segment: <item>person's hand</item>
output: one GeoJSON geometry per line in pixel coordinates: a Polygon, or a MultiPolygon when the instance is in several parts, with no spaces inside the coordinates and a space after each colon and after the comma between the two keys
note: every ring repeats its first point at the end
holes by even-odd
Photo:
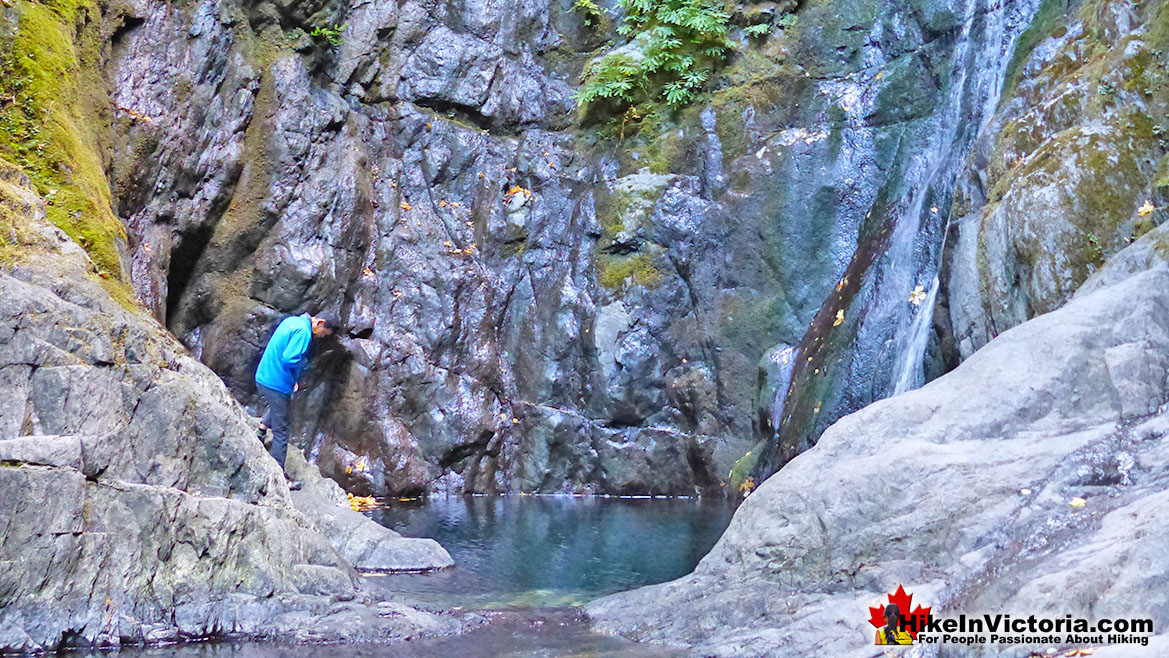
{"type": "Polygon", "coordinates": [[[294,383],[294,393],[299,391],[299,385],[298,383],[294,383]]]}

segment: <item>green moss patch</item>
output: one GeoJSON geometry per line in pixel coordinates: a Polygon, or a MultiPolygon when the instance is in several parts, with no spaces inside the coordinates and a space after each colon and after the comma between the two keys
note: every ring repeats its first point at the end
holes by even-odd
{"type": "Polygon", "coordinates": [[[46,198],[46,216],[86,250],[111,290],[118,291],[117,299],[130,300],[117,245],[126,238],[124,227],[112,211],[110,189],[102,166],[100,126],[109,125],[109,101],[101,76],[101,12],[96,4],[87,0],[48,0],[44,2],[14,0],[12,10],[0,17],[0,156],[15,164],[30,177],[37,193],[46,198]]]}
{"type": "Polygon", "coordinates": [[[660,256],[649,250],[625,255],[611,254],[599,254],[596,259],[598,282],[609,290],[623,290],[632,285],[653,286],[660,282],[663,277],[663,272],[660,265],[660,256]]]}

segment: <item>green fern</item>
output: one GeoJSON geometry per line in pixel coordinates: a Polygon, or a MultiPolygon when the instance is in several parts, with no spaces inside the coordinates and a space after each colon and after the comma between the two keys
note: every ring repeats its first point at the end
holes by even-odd
{"type": "Polygon", "coordinates": [[[770,23],[760,23],[745,27],[743,31],[750,37],[760,37],[770,32],[771,27],[770,23]]]}
{"type": "Polygon", "coordinates": [[[335,47],[340,46],[343,40],[342,34],[346,26],[336,24],[331,27],[327,25],[315,27],[309,34],[314,38],[323,40],[335,47]]]}
{"type": "MultiPolygon", "coordinates": [[[[619,112],[624,110],[626,115],[638,117],[656,114],[659,107],[676,109],[694,100],[713,69],[723,61],[734,46],[728,37],[729,17],[724,4],[715,0],[616,0],[625,15],[617,29],[620,34],[631,37],[629,46],[612,51],[591,64],[582,74],[582,84],[575,97],[582,106],[605,100],[619,112]]],[[[588,11],[587,0],[577,0],[576,6],[588,11]]]]}

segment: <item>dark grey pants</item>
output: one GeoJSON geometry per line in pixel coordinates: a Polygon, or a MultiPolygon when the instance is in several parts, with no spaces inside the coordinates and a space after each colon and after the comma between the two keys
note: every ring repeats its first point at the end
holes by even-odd
{"type": "Polygon", "coordinates": [[[272,430],[273,438],[270,453],[283,468],[286,459],[289,431],[291,395],[279,392],[257,383],[258,390],[268,403],[268,409],[261,422],[272,430]]]}

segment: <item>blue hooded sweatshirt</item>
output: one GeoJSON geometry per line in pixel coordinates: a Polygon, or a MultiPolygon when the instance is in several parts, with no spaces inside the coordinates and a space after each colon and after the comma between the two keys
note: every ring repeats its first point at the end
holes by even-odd
{"type": "Polygon", "coordinates": [[[257,383],[276,391],[287,394],[293,393],[295,385],[307,360],[305,356],[312,338],[311,316],[307,313],[299,316],[288,317],[280,323],[266,347],[256,372],[255,379],[257,383]]]}

